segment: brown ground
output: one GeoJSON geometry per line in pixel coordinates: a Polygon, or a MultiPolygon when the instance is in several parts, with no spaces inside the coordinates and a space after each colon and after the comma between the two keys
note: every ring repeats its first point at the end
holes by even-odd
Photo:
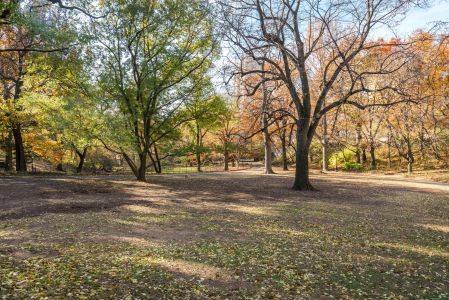
{"type": "Polygon", "coordinates": [[[260,175],[253,171],[149,177],[147,184],[125,177],[0,177],[0,280],[0,295],[19,298],[31,295],[54,297],[120,298],[130,296],[137,298],[197,298],[222,297],[301,298],[333,296],[355,298],[443,298],[449,294],[449,185],[393,176],[346,174],[313,174],[312,180],[317,192],[300,192],[291,190],[292,174],[286,171],[276,175],[260,175]]]}

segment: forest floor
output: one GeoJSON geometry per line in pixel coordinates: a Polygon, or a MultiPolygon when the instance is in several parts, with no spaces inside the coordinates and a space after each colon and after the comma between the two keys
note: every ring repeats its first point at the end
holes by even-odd
{"type": "Polygon", "coordinates": [[[291,172],[281,172],[276,175],[260,175],[252,170],[227,173],[151,176],[146,184],[127,177],[0,177],[0,298],[11,299],[115,299],[207,299],[220,298],[243,299],[304,299],[350,298],[397,299],[416,298],[449,299],[449,185],[401,177],[360,174],[313,174],[312,181],[318,191],[298,192],[290,189],[293,180],[291,172]]]}

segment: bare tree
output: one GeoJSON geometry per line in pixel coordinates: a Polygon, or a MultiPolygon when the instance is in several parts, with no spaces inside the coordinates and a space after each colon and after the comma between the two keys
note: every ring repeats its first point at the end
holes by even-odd
{"type": "MultiPolygon", "coordinates": [[[[237,61],[243,61],[246,56],[260,64],[265,63],[271,66],[266,69],[256,68],[252,69],[244,68],[242,63],[234,65],[238,67],[237,73],[243,77],[258,73],[265,73],[265,79],[260,81],[259,86],[265,81],[280,80],[286,85],[295,107],[294,119],[297,127],[296,134],[296,165],[294,190],[313,190],[309,180],[308,152],[313,136],[322,116],[336,107],[346,104],[354,105],[362,109],[372,105],[357,102],[352,96],[362,93],[372,93],[381,90],[395,90],[393,83],[385,77],[383,87],[371,87],[369,79],[377,75],[386,77],[401,68],[402,64],[397,62],[404,59],[404,54],[400,50],[405,46],[398,43],[393,44],[397,49],[375,66],[360,68],[360,59],[375,49],[390,43],[370,41],[370,33],[379,26],[391,26],[412,6],[418,3],[414,1],[374,0],[362,1],[343,1],[332,0],[324,2],[317,0],[250,0],[246,1],[230,0],[220,2],[220,10],[225,30],[224,34],[226,39],[233,47],[237,61]],[[324,53],[327,59],[324,66],[316,69],[318,53],[324,53]],[[311,84],[315,80],[319,84],[311,84]]],[[[373,105],[391,105],[386,102],[373,105]]]]}

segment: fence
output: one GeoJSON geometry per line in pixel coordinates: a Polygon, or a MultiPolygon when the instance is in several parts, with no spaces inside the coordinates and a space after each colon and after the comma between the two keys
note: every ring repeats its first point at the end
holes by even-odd
{"type": "MultiPolygon", "coordinates": [[[[182,162],[171,160],[163,160],[161,163],[162,174],[175,174],[194,173],[198,172],[198,168],[196,162],[182,162]]],[[[216,160],[214,161],[206,161],[201,163],[201,172],[220,172],[224,171],[224,165],[225,165],[223,160],[216,160]]],[[[247,169],[252,167],[254,161],[250,160],[234,160],[230,161],[228,165],[229,171],[234,171],[247,169]]],[[[147,172],[148,173],[153,174],[157,173],[152,165],[147,172]]]]}

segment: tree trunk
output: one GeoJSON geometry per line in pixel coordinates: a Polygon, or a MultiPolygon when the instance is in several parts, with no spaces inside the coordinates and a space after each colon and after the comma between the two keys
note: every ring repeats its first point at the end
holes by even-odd
{"type": "Polygon", "coordinates": [[[137,180],[140,181],[146,181],[146,161],[147,153],[148,152],[144,151],[143,152],[139,154],[139,159],[140,163],[139,167],[137,171],[137,180]]]}
{"type": "Polygon", "coordinates": [[[196,155],[197,166],[197,170],[198,172],[202,172],[201,165],[201,158],[200,153],[197,152],[196,155]]]}
{"type": "Polygon", "coordinates": [[[12,130],[8,130],[8,135],[6,139],[6,148],[5,167],[5,171],[7,171],[8,172],[13,170],[13,145],[14,147],[13,137],[11,131],[12,130]]]}
{"type": "Polygon", "coordinates": [[[406,157],[407,163],[407,168],[408,174],[412,174],[413,170],[412,165],[414,162],[414,154],[413,156],[412,146],[409,140],[407,140],[407,153],[406,157]]]}
{"type": "Polygon", "coordinates": [[[296,164],[295,176],[295,180],[293,186],[293,190],[314,190],[309,180],[309,169],[308,160],[309,144],[307,136],[307,131],[301,126],[297,126],[296,138],[297,142],[296,153],[296,159],[295,166],[296,164]]]}
{"type": "Polygon", "coordinates": [[[281,136],[282,150],[282,154],[283,170],[286,171],[288,170],[288,164],[287,153],[286,136],[286,132],[285,127],[282,131],[281,136]]]}
{"type": "Polygon", "coordinates": [[[329,167],[328,158],[328,146],[327,139],[323,139],[322,148],[322,171],[324,172],[328,171],[329,167]]]}
{"type": "Polygon", "coordinates": [[[161,163],[157,152],[157,148],[158,147],[154,146],[155,158],[153,157],[153,153],[150,151],[148,151],[148,155],[153,165],[153,167],[156,173],[159,174],[162,172],[161,167],[161,163]]]}
{"type": "Polygon", "coordinates": [[[62,162],[58,163],[56,167],[56,171],[61,172],[65,172],[65,170],[62,162]]]}
{"type": "Polygon", "coordinates": [[[376,159],[375,156],[375,146],[372,142],[370,145],[370,149],[371,165],[371,169],[374,170],[376,169],[377,165],[376,159]]]}
{"type": "Polygon", "coordinates": [[[337,151],[334,155],[335,159],[335,172],[339,171],[338,170],[338,153],[337,151]]]}
{"type": "Polygon", "coordinates": [[[263,129],[264,145],[264,174],[274,174],[272,167],[272,151],[269,133],[268,132],[268,128],[263,129]]]}
{"type": "Polygon", "coordinates": [[[360,145],[362,137],[361,134],[361,127],[360,123],[357,123],[356,132],[356,151],[355,155],[356,163],[361,163],[361,152],[360,145]]]}
{"type": "Polygon", "coordinates": [[[83,152],[81,152],[76,149],[75,150],[79,158],[79,163],[76,169],[76,173],[81,173],[83,168],[84,163],[87,153],[88,147],[85,147],[83,150],[83,152]]]}
{"type": "Polygon", "coordinates": [[[162,166],[160,156],[159,158],[157,147],[155,143],[154,145],[154,149],[156,161],[156,165],[155,170],[157,174],[161,174],[162,172],[162,166]]]}
{"type": "Polygon", "coordinates": [[[328,145],[327,126],[327,117],[325,114],[323,117],[323,131],[322,150],[322,171],[324,172],[328,171],[328,166],[329,168],[328,161],[328,145]]]}
{"type": "Polygon", "coordinates": [[[21,126],[20,124],[15,124],[12,129],[14,138],[15,145],[16,163],[16,171],[19,172],[25,172],[27,171],[26,160],[25,151],[22,137],[21,126]]]}
{"type": "Polygon", "coordinates": [[[408,161],[407,166],[407,171],[409,175],[411,175],[413,171],[412,164],[412,162],[410,161],[408,161]]]}
{"type": "Polygon", "coordinates": [[[423,122],[421,120],[421,125],[419,134],[420,138],[419,137],[420,145],[420,151],[421,159],[424,163],[425,159],[425,130],[423,122]]]}
{"type": "Polygon", "coordinates": [[[196,139],[196,154],[197,170],[198,172],[202,172],[201,165],[201,134],[199,126],[197,124],[196,139]]]}
{"type": "Polygon", "coordinates": [[[122,153],[123,157],[127,163],[133,173],[137,178],[138,176],[138,169],[135,163],[133,162],[136,160],[131,159],[128,154],[127,154],[124,152],[122,153]]]}
{"type": "MultiPolygon", "coordinates": [[[[13,122],[12,127],[12,131],[14,138],[15,147],[16,167],[16,172],[27,172],[27,167],[26,158],[23,140],[21,129],[21,124],[13,122]]],[[[19,79],[15,83],[15,89],[13,98],[16,105],[19,98],[20,98],[23,84],[22,76],[24,75],[23,71],[24,57],[25,53],[19,53],[18,67],[19,73],[19,79]]],[[[22,108],[19,106],[16,110],[21,112],[22,108]]]]}
{"type": "Polygon", "coordinates": [[[366,151],[366,147],[363,147],[362,150],[362,163],[366,163],[367,159],[366,151]]]}
{"type": "Polygon", "coordinates": [[[224,171],[229,171],[229,154],[228,150],[225,150],[224,153],[224,171]]]}
{"type": "Polygon", "coordinates": [[[391,158],[391,137],[389,132],[388,136],[387,147],[388,164],[388,168],[391,169],[392,165],[391,158]]]}

